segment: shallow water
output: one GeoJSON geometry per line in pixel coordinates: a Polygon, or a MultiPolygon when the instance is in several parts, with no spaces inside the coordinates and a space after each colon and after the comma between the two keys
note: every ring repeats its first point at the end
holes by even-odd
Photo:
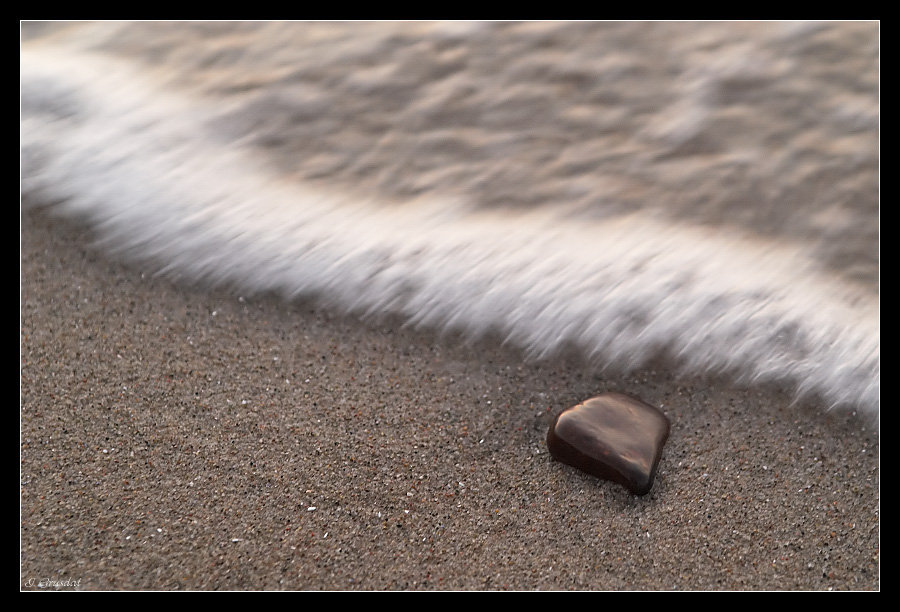
{"type": "Polygon", "coordinates": [[[786,382],[796,390],[822,398],[825,408],[839,403],[877,412],[879,392],[878,213],[879,29],[876,23],[442,23],[147,23],[23,26],[23,201],[93,224],[104,248],[147,268],[190,282],[309,297],[341,311],[401,317],[415,324],[477,336],[494,333],[539,356],[574,348],[601,366],[630,369],[663,354],[690,372],[722,372],[737,379],[786,382]]]}

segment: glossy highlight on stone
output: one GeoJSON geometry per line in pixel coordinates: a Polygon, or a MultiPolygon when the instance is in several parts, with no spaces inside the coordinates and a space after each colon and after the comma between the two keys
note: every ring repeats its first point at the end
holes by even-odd
{"type": "Polygon", "coordinates": [[[551,425],[547,438],[548,448],[554,459],[600,478],[621,484],[637,495],[644,495],[651,489],[665,443],[669,435],[670,425],[666,416],[652,406],[638,399],[619,393],[603,393],[561,412],[551,425]]]}

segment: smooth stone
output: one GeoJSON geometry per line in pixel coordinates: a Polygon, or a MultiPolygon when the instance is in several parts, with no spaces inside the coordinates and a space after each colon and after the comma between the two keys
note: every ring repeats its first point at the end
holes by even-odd
{"type": "Polygon", "coordinates": [[[555,419],[548,432],[547,445],[553,458],[592,475],[621,484],[638,496],[650,492],[670,427],[667,417],[654,407],[638,399],[619,393],[604,393],[563,411],[555,419]]]}

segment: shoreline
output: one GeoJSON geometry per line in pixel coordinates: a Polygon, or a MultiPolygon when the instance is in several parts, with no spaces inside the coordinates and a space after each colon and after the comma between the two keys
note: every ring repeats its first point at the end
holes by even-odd
{"type": "Polygon", "coordinates": [[[624,376],[593,375],[568,358],[528,364],[514,351],[485,342],[472,346],[394,325],[333,315],[309,305],[182,287],[110,261],[89,248],[84,230],[39,215],[22,213],[20,413],[21,589],[32,579],[74,583],[86,590],[880,590],[878,425],[844,412],[829,412],[768,388],[740,388],[715,379],[679,378],[659,367],[624,376]],[[551,461],[544,441],[553,414],[602,391],[623,391],[661,408],[673,424],[653,488],[644,498],[551,461]]]}

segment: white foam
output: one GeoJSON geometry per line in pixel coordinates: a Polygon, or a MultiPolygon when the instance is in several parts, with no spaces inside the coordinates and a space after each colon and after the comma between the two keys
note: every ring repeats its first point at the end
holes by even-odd
{"type": "Polygon", "coordinates": [[[492,330],[535,354],[547,355],[565,346],[575,346],[601,364],[639,365],[664,349],[692,372],[725,372],[739,379],[790,381],[800,393],[818,393],[828,405],[849,404],[877,414],[879,399],[880,330],[877,298],[818,271],[800,248],[638,217],[602,222],[571,222],[546,212],[510,215],[472,212],[463,203],[436,199],[396,204],[365,200],[349,193],[327,192],[287,182],[258,165],[249,151],[215,145],[202,128],[203,107],[166,92],[106,58],[36,48],[23,52],[22,187],[27,200],[54,204],[60,213],[91,221],[112,249],[184,279],[232,285],[247,291],[276,291],[288,296],[313,296],[343,311],[399,314],[414,323],[478,336],[492,330]]]}

